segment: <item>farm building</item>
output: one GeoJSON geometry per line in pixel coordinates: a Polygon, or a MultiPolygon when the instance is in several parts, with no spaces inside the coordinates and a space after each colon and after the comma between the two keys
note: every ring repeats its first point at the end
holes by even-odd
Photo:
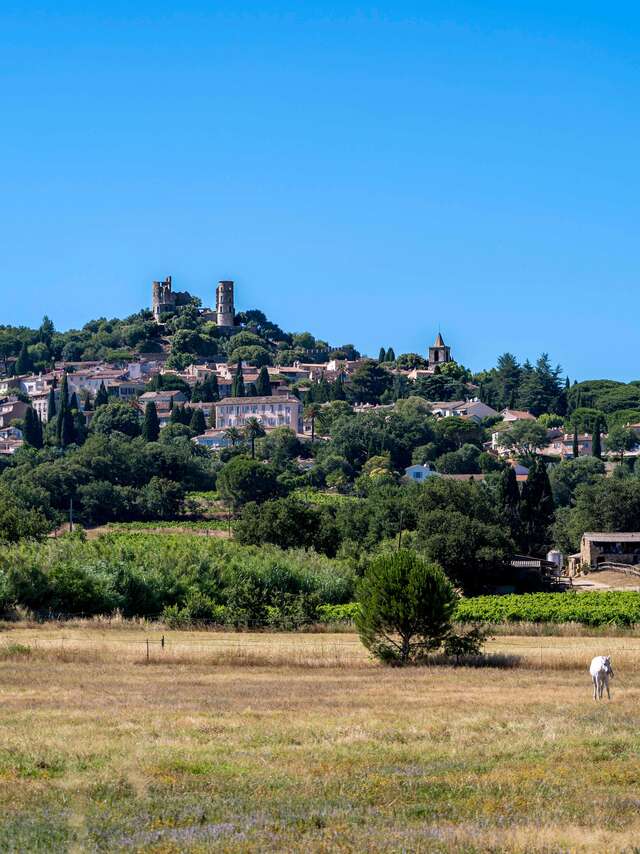
{"type": "Polygon", "coordinates": [[[625,532],[621,533],[599,532],[589,532],[584,534],[581,541],[580,556],[581,565],[594,568],[605,563],[636,565],[640,564],[640,532],[625,532]]]}

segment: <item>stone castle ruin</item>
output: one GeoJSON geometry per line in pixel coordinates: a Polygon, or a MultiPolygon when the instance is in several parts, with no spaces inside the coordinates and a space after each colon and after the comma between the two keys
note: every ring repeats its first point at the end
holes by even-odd
{"type": "MultiPolygon", "coordinates": [[[[152,310],[155,321],[160,323],[163,315],[175,311],[177,307],[187,304],[192,296],[187,292],[173,292],[172,287],[172,277],[168,276],[164,281],[152,281],[152,310]]],[[[234,298],[234,282],[230,280],[220,280],[216,290],[216,303],[215,312],[204,311],[208,314],[212,314],[218,327],[233,327],[235,319],[234,298]]]]}

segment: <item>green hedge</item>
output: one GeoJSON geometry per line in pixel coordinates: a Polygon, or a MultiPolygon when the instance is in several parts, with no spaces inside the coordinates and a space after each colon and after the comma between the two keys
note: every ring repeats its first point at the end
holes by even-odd
{"type": "Polygon", "coordinates": [[[589,626],[615,625],[626,626],[640,623],[640,593],[625,591],[610,591],[604,592],[564,593],[538,593],[517,595],[485,596],[460,600],[454,618],[459,623],[506,623],[510,622],[561,623],[574,622],[589,626]]]}
{"type": "Polygon", "coordinates": [[[356,601],[350,603],[331,605],[321,605],[316,609],[321,623],[344,623],[354,621],[359,605],[356,601]]]}

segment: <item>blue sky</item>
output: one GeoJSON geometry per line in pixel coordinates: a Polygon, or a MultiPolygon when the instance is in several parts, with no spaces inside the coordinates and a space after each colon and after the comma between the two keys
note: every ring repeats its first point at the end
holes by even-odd
{"type": "Polygon", "coordinates": [[[4,0],[0,12],[0,87],[4,122],[0,139],[2,296],[0,322],[36,325],[46,311],[60,329],[79,325],[96,316],[124,316],[149,303],[151,280],[172,273],[176,288],[190,290],[211,305],[217,279],[236,279],[238,308],[259,307],[288,331],[308,330],[335,343],[349,342],[374,355],[381,345],[423,353],[440,327],[456,358],[476,370],[493,365],[498,354],[508,349],[525,359],[547,350],[571,377],[640,378],[636,352],[640,320],[638,221],[640,210],[638,5],[585,2],[382,2],[377,4],[241,2],[16,2],[4,0]]]}

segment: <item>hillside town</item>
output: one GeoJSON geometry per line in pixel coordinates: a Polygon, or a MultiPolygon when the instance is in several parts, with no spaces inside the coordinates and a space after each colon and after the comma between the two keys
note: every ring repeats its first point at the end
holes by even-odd
{"type": "MultiPolygon", "coordinates": [[[[96,398],[126,402],[142,421],[146,406],[154,403],[160,429],[172,423],[172,412],[181,406],[202,414],[205,427],[192,441],[207,448],[222,448],[231,444],[229,429],[241,430],[255,418],[265,431],[287,426],[303,441],[316,437],[315,426],[304,410],[311,401],[326,407],[332,397],[326,388],[339,386],[338,398],[346,399],[354,377],[375,363],[402,392],[397,397],[405,398],[413,395],[416,382],[440,376],[456,377],[458,390],[465,393],[458,399],[426,400],[427,410],[437,419],[453,418],[490,426],[490,436],[483,449],[497,459],[511,460],[520,479],[527,478],[527,468],[515,462],[511,448],[500,439],[513,424],[541,424],[532,412],[507,406],[497,410],[483,399],[482,382],[474,382],[469,372],[459,371],[452,352],[439,331],[422,358],[416,354],[388,359],[384,348],[377,359],[331,351],[327,344],[324,350],[309,348],[307,362],[302,352],[288,364],[266,364],[241,358],[235,362],[214,357],[194,360],[180,368],[171,367],[171,336],[164,340],[157,352],[136,354],[135,359],[93,360],[57,359],[43,372],[16,373],[18,357],[4,358],[4,370],[0,374],[0,455],[13,455],[25,442],[21,425],[30,406],[43,427],[59,409],[62,380],[66,376],[68,390],[88,429],[96,411],[96,398]]],[[[560,461],[594,454],[594,433],[576,429],[569,431],[564,423],[545,424],[544,434],[536,435],[537,449],[544,457],[560,461]]],[[[198,308],[198,322],[213,324],[217,331],[232,339],[251,325],[236,325],[234,282],[226,279],[217,285],[215,308],[198,308]]],[[[173,292],[171,277],[152,283],[151,314],[161,333],[167,321],[194,304],[189,293],[173,292]]],[[[604,422],[599,426],[597,456],[608,460],[611,469],[621,451],[630,458],[640,455],[640,416],[621,425],[629,432],[624,448],[610,447],[604,422]]],[[[352,400],[353,412],[393,411],[395,403],[374,395],[371,399],[352,400]]],[[[419,480],[436,472],[428,465],[407,467],[406,476],[419,480]]],[[[483,473],[463,472],[455,476],[481,478],[483,473]]]]}

